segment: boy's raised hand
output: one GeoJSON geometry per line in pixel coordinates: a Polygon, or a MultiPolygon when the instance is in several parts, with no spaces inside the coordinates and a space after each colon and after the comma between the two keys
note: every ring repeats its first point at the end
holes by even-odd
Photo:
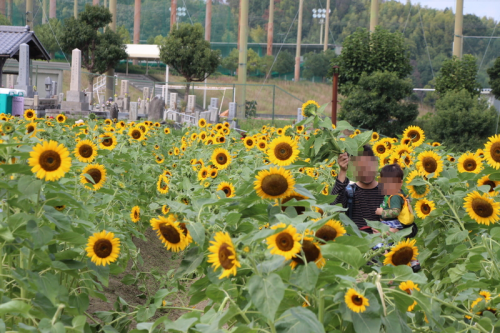
{"type": "Polygon", "coordinates": [[[338,162],[339,166],[342,171],[347,171],[348,166],[349,162],[349,155],[346,153],[341,153],[338,158],[338,162]]]}

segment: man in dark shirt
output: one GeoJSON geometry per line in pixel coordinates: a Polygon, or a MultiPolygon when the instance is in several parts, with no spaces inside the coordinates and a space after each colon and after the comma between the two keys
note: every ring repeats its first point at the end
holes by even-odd
{"type": "Polygon", "coordinates": [[[332,191],[332,195],[337,195],[333,205],[341,203],[344,208],[347,208],[348,198],[346,188],[349,184],[349,180],[346,173],[351,158],[355,167],[355,176],[357,181],[355,185],[354,198],[352,209],[352,219],[359,229],[372,234],[373,230],[367,225],[366,220],[373,221],[379,221],[380,217],[375,214],[377,208],[379,208],[385,197],[381,192],[376,177],[378,169],[378,164],[371,147],[367,145],[365,145],[359,155],[350,157],[347,153],[340,154],[338,160],[340,171],[332,191]]]}

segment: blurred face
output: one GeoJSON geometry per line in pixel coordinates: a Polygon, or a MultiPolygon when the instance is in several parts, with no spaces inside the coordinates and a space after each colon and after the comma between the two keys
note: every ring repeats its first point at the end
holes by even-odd
{"type": "Polygon", "coordinates": [[[355,169],[354,175],[357,181],[359,181],[364,184],[369,184],[374,181],[377,174],[378,164],[374,156],[355,156],[353,162],[355,169]]]}
{"type": "Polygon", "coordinates": [[[379,186],[383,195],[393,195],[397,194],[401,190],[402,184],[402,179],[395,177],[381,177],[379,180],[379,186]]]}

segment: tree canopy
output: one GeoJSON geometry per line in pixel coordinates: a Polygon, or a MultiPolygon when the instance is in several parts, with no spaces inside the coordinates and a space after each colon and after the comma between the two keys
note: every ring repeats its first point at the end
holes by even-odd
{"type": "Polygon", "coordinates": [[[62,26],[61,21],[56,18],[51,18],[48,23],[41,25],[36,26],[34,30],[36,35],[39,39],[42,44],[47,51],[52,54],[60,50],[60,48],[57,42],[56,38],[60,38],[63,30],[62,26]]]}
{"type": "Polygon", "coordinates": [[[186,86],[185,99],[187,102],[190,82],[202,82],[215,72],[221,61],[219,50],[211,50],[209,42],[204,39],[204,30],[201,24],[189,25],[191,24],[180,24],[178,28],[174,28],[171,32],[165,39],[162,45],[160,45],[160,59],[166,64],[172,67],[181,75],[185,78],[188,83],[186,86]]]}
{"type": "Polygon", "coordinates": [[[471,55],[464,55],[462,61],[455,56],[451,59],[445,61],[436,78],[436,92],[441,95],[442,95],[450,91],[460,91],[464,89],[474,96],[479,96],[481,87],[476,78],[478,68],[475,57],[471,55]]]}
{"type": "Polygon", "coordinates": [[[496,99],[500,99],[500,57],[498,57],[495,61],[493,67],[489,68],[487,72],[489,76],[489,82],[493,93],[496,99]]]}

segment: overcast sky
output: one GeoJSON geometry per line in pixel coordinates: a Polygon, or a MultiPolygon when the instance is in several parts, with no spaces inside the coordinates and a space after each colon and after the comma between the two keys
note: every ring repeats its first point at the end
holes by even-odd
{"type": "MultiPolygon", "coordinates": [[[[464,14],[474,14],[481,17],[485,16],[490,17],[498,21],[500,20],[500,0],[464,0],[464,14]]],[[[430,8],[442,9],[447,8],[453,8],[453,12],[455,12],[456,0],[411,0],[411,4],[416,4],[420,3],[422,6],[426,6],[430,8]]],[[[404,3],[408,0],[396,0],[404,3]]]]}

